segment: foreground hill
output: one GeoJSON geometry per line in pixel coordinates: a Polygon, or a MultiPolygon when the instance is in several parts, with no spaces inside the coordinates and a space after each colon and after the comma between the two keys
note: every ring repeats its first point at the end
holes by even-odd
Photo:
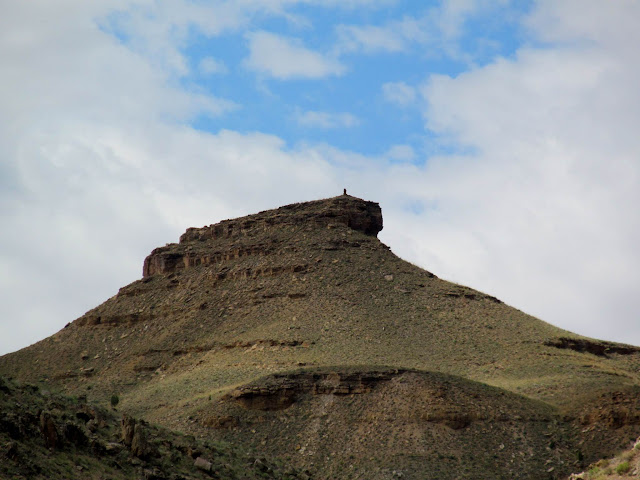
{"type": "Polygon", "coordinates": [[[289,480],[309,478],[306,473],[282,467],[263,458],[251,457],[242,450],[223,442],[200,441],[189,435],[177,434],[125,415],[121,418],[113,411],[91,405],[83,399],[65,397],[40,390],[34,385],[19,385],[0,377],[0,478],[16,480],[127,479],[170,480],[225,479],[250,479],[267,478],[289,480]]]}
{"type": "Polygon", "coordinates": [[[319,478],[459,478],[557,478],[618,449],[640,434],[639,348],[592,340],[556,328],[521,312],[488,295],[444,280],[397,257],[375,237],[383,226],[379,205],[345,195],[325,200],[292,205],[206,227],[188,229],[178,243],[155,249],[144,262],[142,279],[122,288],[119,293],[49,338],[20,351],[0,358],[0,372],[26,381],[42,382],[101,403],[118,393],[123,410],[156,423],[205,436],[243,442],[300,466],[314,468],[319,478]]]}

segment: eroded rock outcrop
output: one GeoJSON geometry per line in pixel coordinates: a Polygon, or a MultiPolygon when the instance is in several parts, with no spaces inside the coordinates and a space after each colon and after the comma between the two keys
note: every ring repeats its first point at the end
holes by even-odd
{"type": "Polygon", "coordinates": [[[314,395],[354,395],[368,393],[377,385],[405,372],[405,370],[392,369],[388,370],[344,373],[334,372],[309,372],[298,374],[275,374],[263,383],[251,384],[240,387],[233,391],[227,398],[232,398],[245,408],[264,411],[286,409],[294,403],[299,395],[310,393],[314,395]]]}
{"type": "Polygon", "coordinates": [[[44,439],[45,445],[47,448],[54,449],[59,445],[59,438],[58,429],[51,415],[47,412],[42,412],[40,415],[40,423],[41,433],[44,439]]]}
{"type": "Polygon", "coordinates": [[[203,265],[210,265],[251,255],[266,255],[272,252],[273,245],[262,243],[245,246],[235,246],[228,241],[234,238],[249,237],[264,233],[275,228],[279,230],[307,228],[329,228],[342,225],[375,237],[384,227],[379,204],[345,195],[324,200],[293,204],[236,219],[223,221],[219,223],[199,228],[189,228],[180,238],[180,243],[154,249],[144,262],[143,277],[148,277],[157,274],[167,274],[183,269],[203,265]],[[197,243],[225,239],[225,244],[221,249],[209,248],[203,251],[197,243]]]}
{"type": "Polygon", "coordinates": [[[128,447],[133,455],[140,458],[145,458],[153,454],[153,450],[147,439],[147,432],[144,423],[133,418],[127,415],[123,415],[121,422],[121,438],[124,445],[128,447]]]}
{"type": "Polygon", "coordinates": [[[589,353],[597,356],[606,357],[611,354],[628,355],[640,353],[640,348],[630,345],[626,345],[603,341],[578,338],[560,337],[560,338],[546,341],[544,345],[562,349],[566,349],[576,351],[582,353],[589,353]]]}

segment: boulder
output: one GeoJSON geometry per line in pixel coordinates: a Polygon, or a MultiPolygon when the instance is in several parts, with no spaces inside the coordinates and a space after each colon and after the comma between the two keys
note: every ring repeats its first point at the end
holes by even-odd
{"type": "Polygon", "coordinates": [[[211,472],[211,471],[213,467],[211,462],[202,457],[197,457],[194,463],[194,466],[198,469],[207,472],[211,472]]]}

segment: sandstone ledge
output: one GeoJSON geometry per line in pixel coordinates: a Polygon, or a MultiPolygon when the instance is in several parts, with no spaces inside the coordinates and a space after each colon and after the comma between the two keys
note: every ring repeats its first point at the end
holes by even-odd
{"type": "Polygon", "coordinates": [[[270,253],[270,245],[261,243],[257,238],[255,244],[242,248],[231,248],[227,251],[209,251],[204,254],[194,254],[188,246],[212,240],[227,239],[231,242],[240,237],[257,237],[266,233],[291,227],[307,226],[313,228],[328,228],[341,225],[374,237],[383,229],[382,213],[379,204],[347,195],[344,195],[328,199],[289,205],[232,220],[225,220],[219,223],[199,228],[189,228],[180,238],[180,243],[154,249],[144,262],[143,269],[143,277],[174,272],[179,269],[192,267],[204,264],[213,264],[221,261],[248,255],[262,255],[270,253]]]}
{"type": "Polygon", "coordinates": [[[376,235],[383,227],[382,214],[378,203],[367,201],[347,195],[344,195],[328,199],[288,205],[274,210],[269,210],[236,219],[226,220],[216,224],[199,228],[189,228],[180,238],[180,243],[206,240],[212,238],[224,238],[236,235],[245,235],[257,231],[263,231],[277,226],[308,224],[324,227],[331,224],[342,224],[369,235],[376,235]]]}

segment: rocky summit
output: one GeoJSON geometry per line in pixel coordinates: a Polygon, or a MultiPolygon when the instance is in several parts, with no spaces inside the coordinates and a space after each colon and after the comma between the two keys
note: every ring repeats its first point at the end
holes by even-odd
{"type": "Polygon", "coordinates": [[[397,257],[376,237],[384,225],[379,204],[344,195],[328,199],[296,204],[204,227],[187,229],[178,242],[155,249],[144,261],[142,278],[120,289],[117,294],[45,340],[0,359],[0,373],[105,406],[115,394],[119,399],[118,409],[132,417],[210,441],[222,441],[281,463],[315,478],[414,479],[561,479],[598,459],[627,447],[640,433],[640,348],[590,339],[560,329],[524,313],[487,294],[446,281],[397,257]]]}

